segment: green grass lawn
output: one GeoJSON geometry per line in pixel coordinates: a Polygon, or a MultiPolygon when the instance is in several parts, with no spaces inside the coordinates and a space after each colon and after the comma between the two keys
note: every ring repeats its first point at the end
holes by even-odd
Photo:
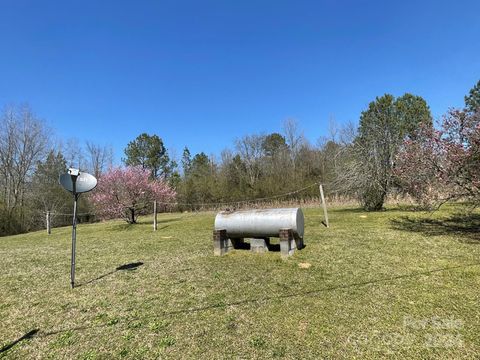
{"type": "Polygon", "coordinates": [[[54,229],[50,237],[44,231],[0,239],[0,358],[72,358],[79,359],[204,358],[312,358],[475,358],[480,352],[480,219],[478,215],[455,216],[456,209],[450,207],[432,215],[392,209],[377,213],[368,213],[349,208],[332,209],[330,213],[331,229],[321,225],[322,215],[320,209],[306,209],[305,248],[284,261],[279,253],[253,254],[245,250],[237,250],[222,257],[214,257],[212,237],[214,213],[186,214],[166,214],[159,216],[159,231],[153,232],[150,218],[143,218],[137,226],[118,221],[78,226],[77,250],[77,288],[70,290],[69,279],[71,227],[54,229]],[[144,263],[133,270],[114,270],[119,266],[139,262],[144,263]],[[31,330],[36,333],[15,343],[31,330]],[[311,267],[301,268],[299,263],[308,263],[311,267]]]}

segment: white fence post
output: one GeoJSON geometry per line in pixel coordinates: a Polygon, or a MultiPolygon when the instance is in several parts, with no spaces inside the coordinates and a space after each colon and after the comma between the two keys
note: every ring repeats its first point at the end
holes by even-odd
{"type": "Polygon", "coordinates": [[[51,212],[49,211],[47,211],[46,216],[47,233],[49,236],[51,233],[51,212]]]}
{"type": "Polygon", "coordinates": [[[153,225],[154,231],[157,231],[157,202],[155,199],[154,204],[154,221],[153,225]]]}
{"type": "Polygon", "coordinates": [[[321,200],[324,213],[325,223],[324,223],[327,228],[329,227],[329,222],[327,210],[322,184],[319,185],[321,200]]]}

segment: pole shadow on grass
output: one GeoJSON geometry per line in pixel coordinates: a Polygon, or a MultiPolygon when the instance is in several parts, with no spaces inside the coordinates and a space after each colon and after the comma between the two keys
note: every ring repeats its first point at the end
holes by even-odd
{"type": "MultiPolygon", "coordinates": [[[[244,299],[237,301],[225,303],[221,302],[194,308],[181,309],[149,316],[150,319],[157,319],[166,316],[172,316],[180,314],[191,314],[199,312],[218,309],[222,309],[228,306],[242,306],[254,303],[259,303],[271,301],[277,301],[297,297],[308,296],[340,290],[344,290],[382,283],[392,282],[397,280],[417,277],[446,271],[462,269],[480,265],[480,262],[441,268],[425,271],[413,272],[413,273],[368,280],[354,283],[336,285],[322,288],[303,291],[287,294],[282,294],[274,296],[268,296],[257,298],[244,299]]],[[[81,326],[64,329],[59,329],[48,332],[42,332],[36,336],[42,337],[46,337],[69,331],[81,331],[93,328],[102,328],[112,325],[104,324],[90,325],[86,326],[81,326]]],[[[130,317],[125,319],[126,323],[140,319],[140,317],[130,317]]],[[[12,346],[23,338],[16,341],[12,346]]],[[[35,335],[34,333],[30,338],[35,335]]]]}
{"type": "Polygon", "coordinates": [[[33,338],[39,331],[39,329],[33,329],[14,341],[4,346],[5,347],[0,348],[0,354],[7,351],[13,347],[17,344],[24,340],[27,340],[33,338]]]}
{"type": "Polygon", "coordinates": [[[86,285],[94,282],[106,277],[114,274],[118,271],[133,271],[137,269],[145,263],[142,262],[132,262],[134,263],[129,263],[119,266],[114,270],[99,276],[86,282],[78,284],[74,287],[78,287],[86,285]]]}
{"type": "Polygon", "coordinates": [[[480,244],[480,214],[469,214],[465,215],[457,214],[450,217],[433,219],[434,218],[425,218],[404,216],[391,220],[392,227],[396,230],[415,232],[423,234],[427,236],[431,236],[454,235],[458,241],[471,244],[480,244]]]}

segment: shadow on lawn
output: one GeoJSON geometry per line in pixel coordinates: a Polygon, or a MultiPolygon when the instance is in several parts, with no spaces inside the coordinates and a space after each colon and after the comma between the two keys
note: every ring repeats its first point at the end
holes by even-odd
{"type": "Polygon", "coordinates": [[[78,284],[74,287],[78,287],[86,285],[92,283],[115,273],[118,271],[124,271],[124,270],[128,271],[132,271],[137,269],[145,263],[142,262],[133,262],[135,263],[130,263],[119,266],[114,270],[99,276],[86,282],[78,284]]]}
{"type": "MultiPolygon", "coordinates": [[[[251,242],[250,244],[251,239],[246,239],[244,240],[246,241],[237,243],[234,247],[235,250],[251,250],[251,242]]],[[[267,245],[268,251],[273,252],[280,252],[280,244],[274,243],[270,243],[267,245]]]]}
{"type": "Polygon", "coordinates": [[[39,331],[39,329],[33,329],[14,341],[8,344],[1,348],[0,349],[0,354],[7,351],[17,344],[18,343],[24,340],[27,340],[33,338],[39,331]]]}
{"type": "Polygon", "coordinates": [[[368,211],[361,207],[348,207],[336,208],[328,209],[329,213],[363,214],[369,214],[373,215],[378,214],[402,212],[408,211],[409,212],[418,210],[416,206],[403,204],[397,204],[388,206],[376,211],[368,211]]]}
{"type": "MultiPolygon", "coordinates": [[[[227,303],[221,302],[209,305],[193,308],[181,309],[168,312],[164,312],[157,315],[149,316],[149,319],[182,314],[190,314],[199,312],[224,308],[228,306],[239,306],[248,305],[254,303],[261,303],[269,301],[276,301],[284,299],[314,295],[339,290],[347,290],[351,288],[355,288],[385,282],[391,282],[396,280],[417,277],[451,270],[469,268],[467,267],[479,266],[480,262],[473,263],[418,272],[390,277],[369,280],[347,284],[343,284],[322,288],[287,294],[282,294],[274,296],[267,296],[259,298],[251,298],[227,303]]],[[[38,330],[30,336],[46,337],[69,331],[78,331],[87,330],[93,328],[102,328],[112,325],[106,324],[95,324],[97,325],[80,326],[71,328],[54,330],[49,332],[42,332],[35,334],[38,330]]],[[[138,316],[125,319],[126,323],[140,319],[138,316]]],[[[13,343],[9,348],[22,339],[22,338],[13,343]]]]}
{"type": "Polygon", "coordinates": [[[423,218],[411,217],[405,216],[391,220],[392,227],[397,230],[416,232],[424,234],[428,236],[453,235],[456,236],[459,241],[472,244],[480,244],[480,215],[476,214],[462,215],[458,214],[450,217],[441,219],[423,218]]]}
{"type": "MultiPolygon", "coordinates": [[[[364,208],[355,207],[347,207],[343,208],[337,208],[329,209],[328,212],[331,213],[365,213],[368,212],[363,209],[364,208]]],[[[324,214],[320,215],[318,216],[324,216],[322,215],[324,214]]]]}

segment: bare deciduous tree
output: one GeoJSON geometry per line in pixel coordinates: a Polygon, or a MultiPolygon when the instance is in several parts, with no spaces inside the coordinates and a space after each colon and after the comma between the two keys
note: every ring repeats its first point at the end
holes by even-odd
{"type": "Polygon", "coordinates": [[[113,161],[113,151],[111,147],[107,146],[102,146],[89,141],[86,142],[86,147],[88,159],[88,170],[92,172],[94,176],[98,178],[106,169],[112,165],[113,161]]]}
{"type": "Polygon", "coordinates": [[[291,155],[291,159],[295,169],[296,164],[296,160],[299,153],[302,147],[306,142],[305,135],[301,132],[298,121],[290,118],[284,121],[283,126],[284,133],[287,144],[290,150],[291,155]]]}
{"type": "Polygon", "coordinates": [[[37,118],[28,105],[15,106],[11,105],[4,110],[0,120],[0,164],[4,198],[7,208],[11,210],[19,206],[23,206],[26,190],[26,185],[30,181],[36,162],[44,156],[48,143],[48,138],[45,124],[38,118],[37,118]]]}
{"type": "Polygon", "coordinates": [[[84,169],[87,167],[87,162],[85,156],[84,150],[80,143],[80,141],[76,138],[69,138],[66,142],[62,147],[62,152],[64,155],[67,162],[67,167],[71,167],[75,168],[84,169]]]}
{"type": "Polygon", "coordinates": [[[250,187],[254,187],[255,184],[259,177],[261,172],[261,168],[260,164],[263,154],[263,146],[264,136],[258,135],[248,135],[236,140],[236,149],[244,163],[246,168],[247,176],[247,182],[250,187]]]}

